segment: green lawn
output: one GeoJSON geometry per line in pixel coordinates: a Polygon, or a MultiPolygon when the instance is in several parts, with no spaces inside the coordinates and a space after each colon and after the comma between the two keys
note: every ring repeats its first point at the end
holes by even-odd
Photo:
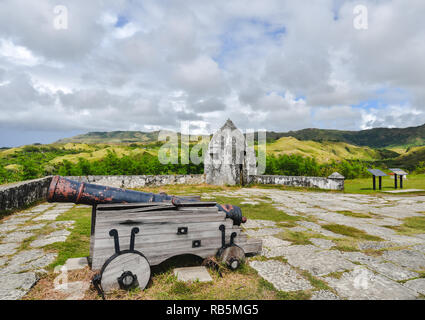
{"type": "MultiPolygon", "coordinates": [[[[379,190],[373,190],[372,176],[369,178],[346,180],[345,183],[345,193],[360,193],[367,194],[380,193],[379,190]]],[[[421,174],[419,175],[408,175],[407,180],[403,180],[403,189],[421,189],[425,190],[425,174],[421,174]]],[[[393,175],[388,177],[383,177],[382,184],[382,191],[390,191],[394,190],[394,179],[393,175]]],[[[378,189],[378,178],[376,184],[378,189]]]]}

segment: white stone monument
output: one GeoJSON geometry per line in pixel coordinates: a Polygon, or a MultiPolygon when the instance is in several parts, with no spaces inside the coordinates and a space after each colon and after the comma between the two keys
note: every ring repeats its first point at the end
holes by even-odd
{"type": "Polygon", "coordinates": [[[215,133],[212,138],[208,147],[207,154],[205,155],[204,162],[206,178],[206,183],[214,185],[244,185],[250,182],[249,176],[256,174],[256,159],[254,147],[249,145],[243,133],[235,126],[233,122],[229,119],[220,130],[215,133]]]}

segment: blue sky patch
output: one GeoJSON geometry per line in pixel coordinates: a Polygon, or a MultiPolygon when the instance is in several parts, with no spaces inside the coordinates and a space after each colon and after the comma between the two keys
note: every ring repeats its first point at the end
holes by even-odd
{"type": "Polygon", "coordinates": [[[125,25],[129,23],[129,21],[125,16],[121,15],[120,14],[117,18],[117,21],[115,25],[116,28],[120,28],[125,26],[125,25]]]}

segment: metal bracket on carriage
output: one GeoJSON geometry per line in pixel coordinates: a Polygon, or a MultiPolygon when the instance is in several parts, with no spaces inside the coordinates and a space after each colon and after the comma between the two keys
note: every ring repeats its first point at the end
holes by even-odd
{"type": "Polygon", "coordinates": [[[109,235],[114,238],[114,242],[115,254],[105,261],[100,272],[93,277],[92,282],[93,285],[101,297],[105,300],[104,292],[105,292],[115,289],[130,290],[139,287],[143,290],[148,283],[151,275],[150,264],[144,255],[135,249],[135,236],[140,230],[136,227],[131,230],[130,245],[128,250],[121,251],[118,232],[116,229],[110,230],[109,235]]]}
{"type": "Polygon", "coordinates": [[[217,253],[217,257],[229,267],[230,269],[235,270],[242,264],[245,258],[245,254],[244,250],[234,243],[234,239],[237,237],[237,233],[233,232],[230,237],[230,243],[226,245],[226,229],[225,225],[220,225],[219,229],[221,232],[222,246],[217,253]]]}

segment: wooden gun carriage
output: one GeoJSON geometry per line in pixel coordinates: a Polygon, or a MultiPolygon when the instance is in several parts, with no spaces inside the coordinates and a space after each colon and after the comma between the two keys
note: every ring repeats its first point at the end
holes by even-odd
{"type": "Polygon", "coordinates": [[[246,221],[233,206],[221,206],[214,202],[201,202],[199,198],[187,197],[172,197],[162,194],[162,202],[146,202],[122,203],[111,201],[108,192],[128,192],[121,189],[73,183],[70,197],[63,186],[71,180],[55,177],[50,188],[48,199],[51,203],[55,201],[81,203],[81,198],[94,199],[87,196],[87,186],[102,190],[101,196],[109,201],[101,201],[99,197],[94,201],[85,200],[84,203],[93,205],[92,215],[89,262],[93,270],[100,270],[98,276],[94,278],[93,282],[101,292],[119,288],[128,289],[137,286],[144,290],[149,280],[152,266],[157,265],[174,256],[190,254],[203,258],[216,257],[235,270],[242,262],[247,254],[256,254],[262,251],[262,240],[248,239],[247,235],[243,233],[239,223],[246,221]],[[77,187],[79,192],[74,192],[77,187]]]}

